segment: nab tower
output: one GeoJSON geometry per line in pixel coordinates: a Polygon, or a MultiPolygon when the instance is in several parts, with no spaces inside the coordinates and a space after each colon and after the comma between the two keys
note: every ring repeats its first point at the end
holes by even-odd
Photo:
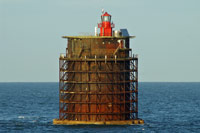
{"type": "Polygon", "coordinates": [[[110,125],[121,125],[144,124],[143,120],[138,118],[138,57],[136,54],[132,54],[132,50],[130,47],[130,39],[135,37],[133,36],[129,36],[127,29],[113,30],[115,26],[111,21],[111,15],[104,11],[101,16],[101,21],[98,26],[100,34],[95,26],[95,34],[87,36],[62,36],[68,41],[66,50],[66,54],[61,54],[59,60],[59,118],[53,120],[53,124],[58,125],[70,125],[87,124],[110,125]]]}

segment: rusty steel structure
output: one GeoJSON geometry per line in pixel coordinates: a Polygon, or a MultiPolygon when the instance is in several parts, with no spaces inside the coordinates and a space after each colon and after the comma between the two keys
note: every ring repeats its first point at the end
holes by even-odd
{"type": "Polygon", "coordinates": [[[66,49],[66,54],[60,56],[59,64],[59,100],[59,120],[78,121],[93,121],[97,122],[116,121],[124,121],[139,120],[138,115],[138,57],[133,55],[132,56],[132,51],[129,47],[129,39],[134,37],[92,37],[74,37],[64,36],[63,38],[68,38],[68,46],[66,49]],[[124,48],[120,48],[121,45],[124,45],[124,48]]]}
{"type": "Polygon", "coordinates": [[[111,16],[107,12],[101,16],[102,20],[100,24],[101,32],[98,36],[64,36],[62,37],[68,40],[66,51],[66,53],[61,55],[59,59],[59,119],[54,119],[53,124],[60,124],[115,124],[119,125],[130,124],[142,124],[145,122],[138,118],[138,59],[137,55],[132,54],[132,49],[130,49],[130,38],[134,38],[134,36],[123,35],[118,32],[112,34],[112,29],[111,16]]]}

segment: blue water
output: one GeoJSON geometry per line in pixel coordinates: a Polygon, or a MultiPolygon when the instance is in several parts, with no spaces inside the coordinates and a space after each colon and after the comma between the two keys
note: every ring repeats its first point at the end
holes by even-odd
{"type": "Polygon", "coordinates": [[[80,126],[58,126],[52,125],[52,121],[54,118],[58,118],[58,83],[0,83],[0,132],[77,132],[123,132],[125,133],[130,132],[145,132],[149,133],[160,132],[200,132],[200,83],[139,83],[139,117],[145,120],[145,125],[120,126],[97,126],[93,125],[87,126],[84,125],[80,126]]]}

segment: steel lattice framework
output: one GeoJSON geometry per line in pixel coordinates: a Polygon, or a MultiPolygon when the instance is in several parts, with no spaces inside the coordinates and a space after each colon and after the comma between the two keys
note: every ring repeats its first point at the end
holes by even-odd
{"type": "Polygon", "coordinates": [[[66,53],[66,57],[60,57],[59,62],[59,119],[62,120],[85,121],[110,121],[114,120],[118,121],[125,120],[138,120],[138,60],[137,56],[134,56],[126,58],[117,58],[116,56],[112,56],[98,57],[94,56],[82,58],[69,58],[66,53]]]}

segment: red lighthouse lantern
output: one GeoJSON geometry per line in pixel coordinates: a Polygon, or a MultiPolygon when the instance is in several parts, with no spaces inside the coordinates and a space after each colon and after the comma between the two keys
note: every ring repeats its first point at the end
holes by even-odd
{"type": "Polygon", "coordinates": [[[112,36],[112,28],[114,28],[114,24],[112,23],[111,22],[111,15],[109,15],[106,11],[105,13],[101,15],[101,23],[98,24],[98,28],[100,28],[100,36],[112,36]]]}

